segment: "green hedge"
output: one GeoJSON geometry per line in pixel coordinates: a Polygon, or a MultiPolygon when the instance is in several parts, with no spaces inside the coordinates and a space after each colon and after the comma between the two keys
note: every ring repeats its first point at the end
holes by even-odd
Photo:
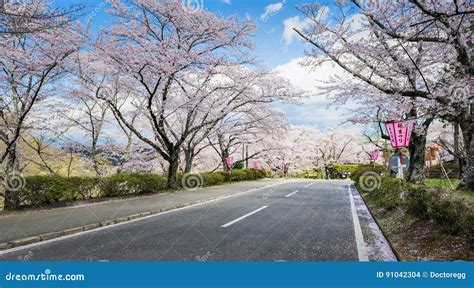
{"type": "Polygon", "coordinates": [[[232,169],[232,171],[222,172],[216,172],[218,173],[224,177],[226,182],[231,182],[247,180],[254,180],[264,178],[269,176],[265,170],[247,169],[232,169]]]}
{"type": "MultiPolygon", "coordinates": [[[[41,206],[41,205],[74,200],[85,200],[97,197],[112,197],[130,195],[136,195],[154,193],[165,190],[167,182],[166,177],[159,175],[148,173],[124,173],[101,178],[95,177],[76,177],[46,176],[36,176],[26,177],[25,186],[18,193],[20,206],[41,206]]],[[[235,169],[232,173],[222,172],[208,172],[199,174],[202,180],[201,186],[210,186],[220,184],[231,181],[254,180],[263,178],[268,176],[266,171],[262,170],[244,169],[235,169]]],[[[177,179],[178,185],[182,185],[181,181],[183,176],[181,173],[177,179]]]]}
{"type": "Polygon", "coordinates": [[[166,188],[167,179],[162,176],[149,173],[135,173],[133,174],[118,174],[108,177],[103,178],[100,184],[101,195],[100,196],[104,197],[108,197],[128,195],[135,195],[152,193],[163,190],[166,188]]]}
{"type": "Polygon", "coordinates": [[[218,173],[207,172],[199,174],[202,176],[203,180],[203,184],[204,186],[208,186],[217,185],[225,182],[225,177],[219,173],[218,173]]]}
{"type": "Polygon", "coordinates": [[[346,172],[351,174],[349,175],[351,175],[358,169],[360,165],[358,164],[331,164],[327,167],[330,169],[333,169],[335,172],[340,173],[346,172]]]}
{"type": "MultiPolygon", "coordinates": [[[[443,166],[445,170],[448,174],[449,178],[455,179],[458,178],[459,174],[459,165],[456,163],[444,163],[443,166]]],[[[428,173],[427,177],[430,178],[445,178],[442,168],[440,164],[432,166],[428,169],[428,173]]]]}
{"type": "MultiPolygon", "coordinates": [[[[364,194],[364,198],[370,203],[388,210],[395,208],[399,208],[416,217],[422,219],[431,219],[437,222],[446,234],[460,234],[465,236],[470,241],[474,240],[474,210],[460,200],[449,197],[448,192],[438,189],[428,189],[421,185],[414,185],[396,178],[380,176],[376,189],[372,189],[364,194]]],[[[374,168],[369,166],[361,166],[353,173],[352,178],[359,191],[364,192],[363,174],[369,172],[375,172],[378,174],[385,170],[379,167],[374,168]]]]}
{"type": "Polygon", "coordinates": [[[383,175],[387,173],[387,168],[381,165],[376,164],[376,165],[371,164],[367,164],[365,165],[359,165],[356,170],[355,168],[351,173],[350,178],[358,185],[360,178],[364,173],[369,172],[374,172],[380,175],[383,175]]]}
{"type": "Polygon", "coordinates": [[[90,199],[100,182],[100,178],[90,177],[71,177],[71,178],[55,176],[34,176],[26,178],[25,185],[22,189],[18,191],[19,198],[19,202],[23,206],[40,206],[41,204],[58,202],[68,200],[90,199]]]}

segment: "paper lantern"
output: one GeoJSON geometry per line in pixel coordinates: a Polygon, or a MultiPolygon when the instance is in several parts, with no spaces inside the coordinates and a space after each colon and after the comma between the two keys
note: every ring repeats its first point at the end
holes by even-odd
{"type": "Polygon", "coordinates": [[[413,122],[389,122],[385,124],[388,135],[389,135],[392,147],[396,149],[401,148],[408,147],[409,145],[413,128],[413,122]]]}
{"type": "Polygon", "coordinates": [[[370,157],[372,161],[376,161],[378,159],[379,155],[379,151],[377,150],[370,152],[370,157]]]}
{"type": "Polygon", "coordinates": [[[259,169],[260,167],[260,162],[258,161],[254,161],[253,164],[253,169],[259,169]]]}
{"type": "Polygon", "coordinates": [[[227,165],[229,169],[232,167],[233,163],[233,157],[231,156],[229,156],[225,158],[226,162],[227,165]]]}

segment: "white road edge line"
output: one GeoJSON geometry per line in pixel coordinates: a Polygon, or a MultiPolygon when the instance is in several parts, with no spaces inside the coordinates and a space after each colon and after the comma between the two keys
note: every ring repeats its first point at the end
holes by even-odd
{"type": "Polygon", "coordinates": [[[307,188],[314,184],[314,182],[309,184],[308,184],[303,187],[306,188],[307,188]]]}
{"type": "Polygon", "coordinates": [[[230,226],[252,215],[257,213],[262,210],[268,207],[269,206],[264,206],[260,208],[242,216],[236,219],[221,226],[221,228],[225,228],[230,226]]]}
{"type": "Polygon", "coordinates": [[[100,231],[136,222],[163,215],[172,213],[191,208],[219,201],[253,192],[277,186],[293,182],[291,180],[278,183],[272,184],[262,187],[236,193],[236,194],[229,195],[194,204],[184,207],[159,213],[128,221],[106,226],[95,229],[90,230],[56,238],[13,248],[5,250],[0,251],[0,256],[23,250],[32,248],[38,246],[44,245],[50,243],[64,240],[80,236],[82,235],[100,231]]]}
{"type": "Polygon", "coordinates": [[[348,189],[350,200],[353,222],[355,234],[355,238],[356,242],[359,261],[369,261],[368,255],[367,252],[366,244],[364,240],[362,231],[357,213],[357,211],[354,200],[350,185],[348,185],[348,189]]]}
{"type": "Polygon", "coordinates": [[[285,197],[289,198],[287,197],[290,197],[296,193],[300,191],[298,190],[295,191],[285,196],[285,197]]]}

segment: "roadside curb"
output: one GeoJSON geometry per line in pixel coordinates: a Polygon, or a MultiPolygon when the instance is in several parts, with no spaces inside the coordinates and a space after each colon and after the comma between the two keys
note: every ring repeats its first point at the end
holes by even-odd
{"type": "Polygon", "coordinates": [[[400,256],[398,252],[394,247],[394,246],[391,241],[383,230],[379,222],[373,214],[365,199],[362,195],[358,190],[357,188],[353,183],[354,190],[357,192],[367,208],[367,210],[370,214],[372,218],[375,222],[379,228],[380,231],[386,240],[395,256],[398,262],[399,261],[403,261],[400,256]]]}
{"type": "Polygon", "coordinates": [[[61,230],[24,238],[17,239],[2,243],[0,243],[0,252],[5,252],[10,249],[24,246],[58,238],[72,235],[105,227],[137,220],[159,214],[192,206],[226,198],[269,188],[287,183],[290,181],[286,181],[269,185],[235,193],[231,193],[209,198],[197,200],[193,202],[179,204],[150,211],[147,211],[126,216],[114,218],[100,222],[88,224],[87,225],[61,230]]]}

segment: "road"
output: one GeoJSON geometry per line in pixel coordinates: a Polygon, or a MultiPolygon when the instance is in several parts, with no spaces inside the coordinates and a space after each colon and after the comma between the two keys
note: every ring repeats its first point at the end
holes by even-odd
{"type": "Polygon", "coordinates": [[[222,199],[163,213],[135,221],[116,225],[1,252],[0,261],[34,261],[38,260],[65,261],[121,261],[129,260],[148,261],[152,260],[165,261],[338,261],[396,260],[389,247],[354,188],[349,181],[296,180],[284,182],[277,186],[240,194],[222,199]]]}

